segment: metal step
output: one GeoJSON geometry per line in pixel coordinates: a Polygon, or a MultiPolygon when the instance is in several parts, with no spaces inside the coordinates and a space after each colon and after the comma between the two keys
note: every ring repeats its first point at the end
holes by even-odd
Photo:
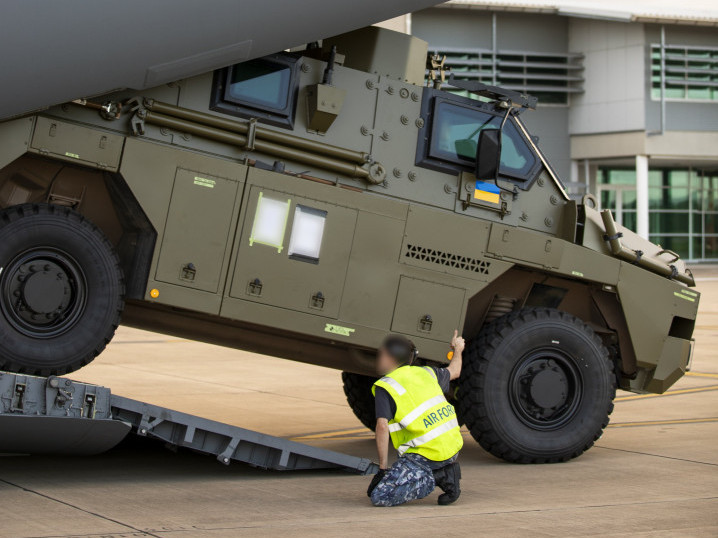
{"type": "Polygon", "coordinates": [[[0,453],[30,453],[97,454],[112,448],[130,433],[155,439],[174,447],[184,447],[199,452],[216,456],[221,463],[226,464],[236,461],[265,469],[285,470],[340,469],[360,474],[369,474],[378,471],[377,466],[369,460],[322,449],[115,395],[107,388],[52,376],[47,378],[4,372],[0,372],[0,453]]]}

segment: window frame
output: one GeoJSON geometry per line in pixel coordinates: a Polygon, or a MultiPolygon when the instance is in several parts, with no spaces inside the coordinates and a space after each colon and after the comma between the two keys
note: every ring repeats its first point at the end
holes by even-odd
{"type": "MultiPolygon", "coordinates": [[[[419,132],[415,165],[445,173],[456,174],[475,171],[475,163],[471,162],[445,159],[432,154],[432,137],[434,133],[435,119],[440,104],[447,103],[458,107],[481,112],[502,119],[502,114],[494,110],[493,104],[452,94],[444,91],[425,88],[422,103],[421,116],[424,120],[424,124],[419,132]]],[[[519,136],[534,157],[534,162],[526,174],[508,174],[499,172],[499,178],[504,181],[508,181],[516,185],[523,190],[528,190],[540,174],[543,164],[543,159],[533,144],[523,133],[522,129],[515,118],[509,117],[507,121],[512,121],[519,136]]]]}
{"type": "Polygon", "coordinates": [[[279,53],[247,61],[262,61],[290,69],[290,76],[286,106],[282,108],[266,107],[250,101],[246,101],[230,96],[230,83],[234,69],[242,63],[237,64],[215,71],[213,81],[210,105],[210,110],[247,119],[254,118],[261,122],[286,128],[293,129],[296,113],[299,84],[299,70],[300,66],[299,57],[285,53],[279,53]]]}

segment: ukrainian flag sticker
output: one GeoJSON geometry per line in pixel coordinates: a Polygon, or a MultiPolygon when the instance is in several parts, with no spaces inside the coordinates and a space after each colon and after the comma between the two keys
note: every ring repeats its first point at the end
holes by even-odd
{"type": "Polygon", "coordinates": [[[474,199],[495,204],[500,204],[500,189],[496,185],[477,180],[475,184],[474,199]]]}

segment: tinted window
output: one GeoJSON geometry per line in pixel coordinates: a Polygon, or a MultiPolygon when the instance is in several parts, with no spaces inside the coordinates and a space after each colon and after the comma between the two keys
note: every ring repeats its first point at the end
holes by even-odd
{"type": "MultiPolygon", "coordinates": [[[[500,128],[502,117],[478,110],[446,102],[439,102],[435,108],[429,155],[435,158],[460,164],[473,166],[480,131],[487,128],[500,128]]],[[[536,161],[536,157],[511,119],[509,119],[503,129],[500,173],[509,177],[527,178],[536,161]]]]}
{"type": "Polygon", "coordinates": [[[286,108],[289,96],[291,77],[291,70],[289,66],[261,60],[253,60],[234,66],[231,70],[226,95],[228,100],[270,108],[277,110],[282,110],[286,108]]]}
{"type": "Polygon", "coordinates": [[[210,105],[211,110],[245,118],[254,118],[262,122],[289,128],[293,127],[299,80],[298,57],[285,53],[280,53],[234,65],[215,72],[210,105]]]}

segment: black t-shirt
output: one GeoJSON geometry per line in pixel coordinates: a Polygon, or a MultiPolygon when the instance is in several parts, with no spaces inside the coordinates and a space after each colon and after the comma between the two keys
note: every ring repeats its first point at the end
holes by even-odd
{"type": "MultiPolygon", "coordinates": [[[[392,421],[396,413],[396,405],[392,396],[384,389],[380,387],[376,387],[375,394],[375,408],[376,418],[385,418],[392,421]]],[[[438,383],[444,393],[448,395],[450,388],[450,374],[447,368],[441,368],[431,367],[436,375],[438,383]]]]}

